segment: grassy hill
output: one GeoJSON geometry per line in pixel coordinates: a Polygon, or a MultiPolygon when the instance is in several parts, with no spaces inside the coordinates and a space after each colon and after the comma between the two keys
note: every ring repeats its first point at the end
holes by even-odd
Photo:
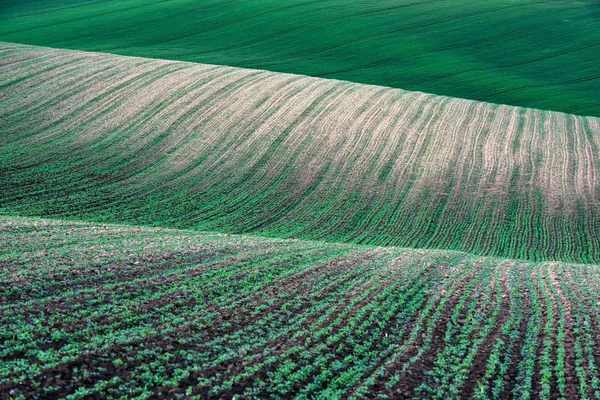
{"type": "Polygon", "coordinates": [[[0,0],[0,40],[38,45],[254,68],[340,79],[513,105],[555,110],[584,115],[600,116],[600,77],[597,66],[600,62],[600,4],[596,1],[525,0],[387,0],[377,1],[355,0],[202,0],[0,0]]]}
{"type": "Polygon", "coordinates": [[[484,103],[340,81],[246,69],[51,49],[5,43],[0,46],[0,84],[2,96],[0,111],[0,208],[4,214],[39,216],[192,229],[388,246],[449,249],[535,261],[600,262],[600,119],[484,103]]]}
{"type": "Polygon", "coordinates": [[[598,348],[600,273],[597,266],[556,263],[536,263],[473,256],[461,252],[357,246],[112,225],[97,225],[54,220],[0,217],[0,327],[0,397],[5,398],[64,398],[109,397],[192,396],[221,398],[241,394],[254,398],[287,398],[291,395],[314,398],[373,398],[377,396],[443,398],[548,398],[552,392],[569,399],[599,394],[598,348]]]}

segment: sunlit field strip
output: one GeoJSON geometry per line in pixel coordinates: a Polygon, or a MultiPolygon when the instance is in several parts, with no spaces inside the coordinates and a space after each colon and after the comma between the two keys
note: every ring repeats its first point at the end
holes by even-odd
{"type": "Polygon", "coordinates": [[[435,96],[422,93],[255,70],[50,49],[12,44],[0,45],[0,83],[2,90],[0,113],[0,212],[11,214],[157,226],[374,245],[445,249],[534,261],[600,262],[600,195],[599,186],[600,123],[598,119],[435,96]]]}

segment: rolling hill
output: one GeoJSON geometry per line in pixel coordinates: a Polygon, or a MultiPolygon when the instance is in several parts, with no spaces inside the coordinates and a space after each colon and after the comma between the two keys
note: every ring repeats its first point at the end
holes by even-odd
{"type": "Polygon", "coordinates": [[[0,40],[37,45],[252,68],[338,79],[492,102],[600,117],[600,77],[597,66],[600,62],[600,4],[596,1],[526,0],[385,0],[379,1],[353,0],[202,0],[0,0],[0,40]]]}
{"type": "Polygon", "coordinates": [[[553,112],[498,105],[375,86],[257,70],[63,50],[5,43],[0,45],[0,212],[5,214],[96,221],[373,245],[458,250],[476,254],[536,261],[600,263],[600,209],[599,200],[600,119],[553,112]]]}
{"type": "Polygon", "coordinates": [[[600,5],[599,1],[521,0],[201,0],[0,0],[0,399],[166,398],[171,399],[361,399],[384,398],[443,399],[600,399],[600,5]]]}
{"type": "Polygon", "coordinates": [[[554,262],[538,263],[473,256],[462,252],[361,246],[246,237],[225,234],[0,216],[0,327],[0,391],[2,398],[147,398],[161,396],[171,398],[230,398],[241,395],[252,398],[373,398],[377,396],[433,398],[549,398],[553,392],[564,398],[589,398],[600,394],[598,330],[600,326],[600,274],[597,266],[554,262]]]}

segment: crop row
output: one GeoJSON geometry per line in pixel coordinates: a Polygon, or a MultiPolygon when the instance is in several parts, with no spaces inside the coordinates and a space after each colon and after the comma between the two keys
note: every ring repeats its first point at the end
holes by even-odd
{"type": "Polygon", "coordinates": [[[376,245],[462,250],[474,254],[541,261],[600,262],[600,218],[599,189],[600,119],[490,104],[337,81],[243,69],[2,44],[0,48],[0,84],[3,94],[0,112],[0,207],[9,214],[133,224],[376,245]]]}
{"type": "Polygon", "coordinates": [[[600,396],[598,336],[594,332],[600,328],[600,271],[592,265],[524,262],[474,256],[461,252],[372,247],[206,233],[10,217],[0,217],[0,396],[11,398],[52,397],[83,398],[99,394],[104,397],[194,396],[205,398],[244,395],[249,397],[350,398],[396,397],[457,398],[539,397],[590,398],[600,396]]]}

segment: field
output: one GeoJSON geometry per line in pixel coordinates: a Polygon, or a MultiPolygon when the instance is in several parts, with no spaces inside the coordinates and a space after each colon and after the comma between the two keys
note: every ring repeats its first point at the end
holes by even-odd
{"type": "Polygon", "coordinates": [[[599,1],[523,0],[0,0],[0,400],[55,399],[521,399],[600,399],[600,5],[599,1]]]}
{"type": "Polygon", "coordinates": [[[372,398],[379,395],[436,398],[472,397],[479,399],[506,397],[530,398],[555,393],[568,398],[600,397],[598,330],[600,325],[600,272],[597,266],[554,262],[536,263],[475,256],[460,252],[362,246],[237,236],[232,235],[0,216],[0,324],[8,329],[0,330],[0,397],[83,398],[87,396],[168,396],[231,397],[235,394],[263,398],[372,398]]]}
{"type": "Polygon", "coordinates": [[[460,250],[475,254],[539,261],[553,260],[581,263],[600,263],[600,119],[457,99],[395,89],[263,71],[4,44],[0,46],[0,81],[4,98],[0,114],[0,189],[2,193],[0,211],[9,214],[131,224],[374,245],[460,250]]]}
{"type": "Polygon", "coordinates": [[[37,45],[252,68],[345,80],[478,100],[600,117],[600,76],[598,70],[600,47],[600,3],[594,0],[574,1],[548,0],[384,0],[378,1],[356,0],[202,0],[0,0],[0,40],[37,45]]]}

